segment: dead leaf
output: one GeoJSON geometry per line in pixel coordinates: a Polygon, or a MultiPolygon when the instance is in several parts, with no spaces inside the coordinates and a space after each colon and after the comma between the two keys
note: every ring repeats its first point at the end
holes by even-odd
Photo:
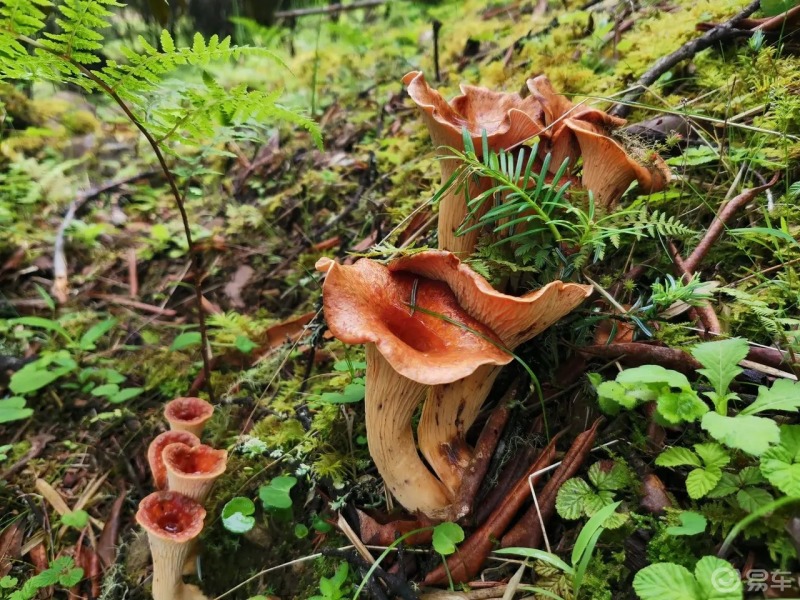
{"type": "Polygon", "coordinates": [[[12,567],[12,562],[21,558],[21,549],[23,534],[22,524],[17,520],[4,530],[0,536],[0,579],[8,574],[12,567]]]}
{"type": "Polygon", "coordinates": [[[242,291],[255,273],[254,269],[247,265],[240,265],[228,283],[224,286],[224,292],[230,300],[231,305],[235,308],[244,308],[246,305],[241,295],[242,291]]]}

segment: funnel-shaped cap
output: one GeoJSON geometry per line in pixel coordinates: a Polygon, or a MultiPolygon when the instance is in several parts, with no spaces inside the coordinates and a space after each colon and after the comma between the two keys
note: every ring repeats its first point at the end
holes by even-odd
{"type": "Polygon", "coordinates": [[[179,397],[167,403],[164,410],[164,416],[169,423],[172,430],[183,431],[188,431],[199,437],[201,436],[206,422],[210,419],[213,414],[213,406],[209,403],[199,398],[193,397],[179,397]]]}

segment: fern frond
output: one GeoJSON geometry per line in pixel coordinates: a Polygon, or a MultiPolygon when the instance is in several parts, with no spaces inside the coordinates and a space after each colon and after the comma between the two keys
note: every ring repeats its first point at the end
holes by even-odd
{"type": "Polygon", "coordinates": [[[87,65],[101,62],[101,58],[97,52],[102,49],[103,34],[99,32],[111,25],[109,19],[113,14],[108,8],[124,6],[113,0],[64,0],[58,7],[62,16],[55,20],[62,31],[57,33],[45,32],[45,38],[39,41],[46,49],[69,60],[83,65],[87,65]]]}

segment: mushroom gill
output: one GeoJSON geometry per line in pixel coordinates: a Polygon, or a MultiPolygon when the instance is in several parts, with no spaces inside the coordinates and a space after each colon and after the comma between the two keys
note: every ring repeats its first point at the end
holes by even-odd
{"type": "Polygon", "coordinates": [[[365,258],[350,266],[341,266],[328,259],[320,259],[317,269],[328,273],[322,290],[326,320],[334,336],[346,343],[367,343],[367,383],[365,405],[369,450],[390,491],[404,507],[435,519],[453,518],[463,512],[457,498],[466,445],[463,436],[474,421],[500,367],[513,359],[510,349],[540,332],[580,303],[591,289],[586,286],[556,282],[518,299],[498,292],[450,252],[425,251],[383,265],[365,258]],[[423,463],[416,449],[411,424],[413,413],[428,388],[435,399],[426,402],[419,431],[421,449],[439,478],[434,476],[423,463]],[[448,451],[459,448],[458,456],[448,451]]]}
{"type": "MultiPolygon", "coordinates": [[[[449,148],[464,151],[463,130],[467,131],[479,158],[483,150],[482,138],[485,131],[489,149],[495,151],[511,149],[540,132],[544,128],[543,112],[538,100],[531,96],[524,98],[518,93],[503,93],[476,86],[461,85],[462,94],[448,103],[437,90],[431,88],[420,71],[413,71],[403,76],[403,82],[407,87],[409,95],[419,108],[433,143],[441,157],[453,156],[449,148]]],[[[474,250],[480,232],[474,229],[456,237],[456,232],[464,223],[468,213],[465,197],[472,199],[491,188],[491,180],[471,177],[462,182],[466,189],[461,189],[459,185],[452,185],[440,200],[438,226],[439,248],[453,252],[463,257],[474,250]]],[[[440,163],[442,185],[447,183],[459,165],[457,160],[443,158],[440,163]]],[[[490,203],[483,203],[487,211],[490,203]]]]}

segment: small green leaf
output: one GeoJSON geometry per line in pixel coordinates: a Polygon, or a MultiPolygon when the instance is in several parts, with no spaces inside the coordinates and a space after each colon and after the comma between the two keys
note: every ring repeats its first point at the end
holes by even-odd
{"type": "Polygon", "coordinates": [[[10,319],[8,322],[13,325],[22,325],[30,327],[34,327],[43,329],[57,333],[71,343],[72,339],[64,328],[56,321],[41,317],[29,316],[10,319]]]}
{"type": "Polygon", "coordinates": [[[800,425],[785,425],[780,428],[780,444],[768,450],[762,455],[760,467],[762,473],[770,483],[788,496],[800,496],[800,425]]]}
{"type": "Polygon", "coordinates": [[[613,491],[620,490],[627,486],[630,482],[630,474],[627,467],[622,463],[614,461],[608,469],[608,463],[600,462],[596,462],[589,468],[588,473],[589,479],[594,486],[600,490],[606,490],[613,491]]]}
{"type": "Polygon", "coordinates": [[[78,510],[63,514],[61,518],[63,524],[76,529],[83,529],[88,524],[89,516],[85,510],[78,510]]]}
{"type": "Polygon", "coordinates": [[[633,368],[626,369],[617,375],[616,379],[617,383],[634,385],[643,383],[666,384],[667,386],[684,390],[691,387],[689,382],[686,376],[676,371],[667,369],[658,365],[649,364],[633,368]]]}
{"type": "Polygon", "coordinates": [[[559,515],[564,519],[573,520],[579,519],[584,513],[585,502],[588,497],[594,495],[594,492],[586,481],[581,478],[576,477],[567,480],[562,485],[557,494],[556,503],[556,509],[559,515]]]}
{"type": "Polygon", "coordinates": [[[91,393],[94,396],[102,396],[109,397],[119,393],[119,386],[116,384],[110,383],[95,387],[91,393]]]}
{"type": "Polygon", "coordinates": [[[709,381],[715,389],[714,393],[708,393],[720,414],[725,414],[728,396],[728,389],[731,382],[743,370],[737,364],[746,357],[749,349],[747,341],[741,338],[732,338],[730,339],[703,343],[694,347],[691,352],[695,359],[703,364],[704,369],[698,369],[709,381]]]}
{"type": "Polygon", "coordinates": [[[702,444],[694,444],[695,451],[707,468],[720,468],[727,465],[730,461],[730,456],[726,450],[721,445],[714,443],[706,443],[702,444]]]}
{"type": "Polygon", "coordinates": [[[754,512],[760,508],[767,505],[774,500],[773,496],[763,488],[749,486],[742,489],[737,493],[736,498],[737,502],[741,508],[747,512],[754,512]]]}
{"type": "Polygon", "coordinates": [[[681,523],[679,526],[673,526],[666,528],[666,533],[673,536],[687,536],[696,535],[705,531],[707,524],[706,518],[701,514],[690,511],[684,511],[679,514],[679,519],[681,523]]]}
{"type": "Polygon", "coordinates": [[[21,369],[12,375],[9,385],[9,389],[15,394],[29,394],[49,385],[58,379],[64,374],[60,371],[51,371],[41,367],[42,366],[35,362],[26,365],[21,369]]]}
{"type": "Polygon", "coordinates": [[[659,394],[657,402],[658,413],[662,417],[669,423],[674,425],[685,422],[695,422],[709,411],[708,407],[704,401],[692,390],[686,390],[678,392],[667,391],[665,390],[659,394]]]}
{"type": "Polygon", "coordinates": [[[691,471],[686,478],[686,486],[689,496],[693,499],[698,499],[703,497],[709,493],[717,484],[721,477],[721,471],[717,468],[713,468],[705,469],[699,468],[691,471]]]}
{"type": "Polygon", "coordinates": [[[779,15],[793,8],[798,5],[798,0],[761,0],[760,7],[765,16],[770,17],[779,15]]]}
{"type": "Polygon", "coordinates": [[[290,494],[291,489],[297,482],[297,478],[290,476],[280,476],[273,479],[270,483],[259,488],[259,497],[263,504],[265,509],[287,509],[292,506],[292,502],[290,494]]]}
{"type": "Polygon", "coordinates": [[[730,473],[723,472],[722,476],[720,480],[713,490],[712,490],[706,495],[710,498],[721,498],[729,496],[740,489],[741,485],[738,477],[730,473]]]}
{"type": "Polygon", "coordinates": [[[178,351],[201,344],[201,334],[198,332],[189,331],[178,335],[173,341],[170,348],[171,351],[178,351]]]}
{"type": "Polygon", "coordinates": [[[755,456],[759,456],[780,440],[780,431],[777,424],[771,419],[754,416],[737,415],[736,417],[727,417],[714,412],[708,412],[702,419],[701,426],[715,439],[729,447],[738,449],[755,456]]]}
{"type": "Polygon", "coordinates": [[[740,575],[728,562],[714,556],[705,556],[699,560],[695,567],[695,574],[700,594],[697,598],[712,600],[742,600],[744,591],[740,575]]]}
{"type": "Polygon", "coordinates": [[[236,349],[245,354],[249,354],[253,350],[259,346],[252,341],[246,336],[242,335],[238,335],[235,340],[234,344],[236,349]]]}
{"type": "Polygon", "coordinates": [[[434,550],[440,554],[447,556],[455,552],[457,544],[461,542],[466,538],[463,530],[458,524],[450,522],[445,522],[437,525],[434,528],[432,541],[434,550]]]}
{"type": "Polygon", "coordinates": [[[700,591],[694,576],[684,567],[671,563],[657,563],[641,569],[634,578],[633,585],[634,590],[641,600],[701,600],[705,597],[700,596],[700,591]]]}
{"type": "Polygon", "coordinates": [[[757,399],[750,405],[738,413],[744,415],[754,415],[760,412],[768,410],[776,410],[792,412],[796,412],[800,407],[800,382],[793,381],[786,379],[779,379],[769,388],[762,386],[759,387],[757,399]]]}
{"type": "Polygon", "coordinates": [[[255,505],[249,498],[243,497],[235,497],[225,504],[222,511],[222,519],[224,527],[230,532],[240,534],[245,533],[251,530],[255,524],[255,519],[251,516],[255,511],[255,505]]]}
{"type": "Polygon", "coordinates": [[[302,539],[307,537],[309,533],[309,530],[307,526],[301,523],[297,523],[294,528],[294,534],[296,538],[302,539]]]}
{"type": "Polygon", "coordinates": [[[523,547],[509,547],[495,550],[495,554],[503,555],[522,556],[520,557],[530,558],[544,562],[562,571],[569,576],[573,574],[573,568],[556,555],[539,549],[523,547]]]}
{"type": "Polygon", "coordinates": [[[341,393],[333,392],[322,393],[320,396],[320,400],[325,403],[334,404],[344,404],[361,402],[365,396],[365,385],[360,383],[352,383],[347,385],[341,393]]]}
{"type": "Polygon", "coordinates": [[[119,390],[119,392],[109,397],[109,402],[113,404],[118,404],[134,398],[140,395],[144,390],[144,388],[138,387],[133,387],[131,388],[126,388],[119,390]]]}
{"type": "Polygon", "coordinates": [[[94,325],[82,336],[79,342],[79,347],[83,350],[94,350],[97,341],[117,324],[117,320],[113,318],[110,318],[94,325]]]}
{"type": "Polygon", "coordinates": [[[33,413],[32,409],[26,407],[26,401],[24,398],[15,396],[7,399],[0,399],[0,424],[29,418],[33,413]]]}
{"type": "Polygon", "coordinates": [[[655,460],[656,465],[666,467],[674,467],[687,465],[697,467],[701,467],[702,463],[699,457],[689,449],[681,447],[671,447],[659,455],[655,460]]]}

